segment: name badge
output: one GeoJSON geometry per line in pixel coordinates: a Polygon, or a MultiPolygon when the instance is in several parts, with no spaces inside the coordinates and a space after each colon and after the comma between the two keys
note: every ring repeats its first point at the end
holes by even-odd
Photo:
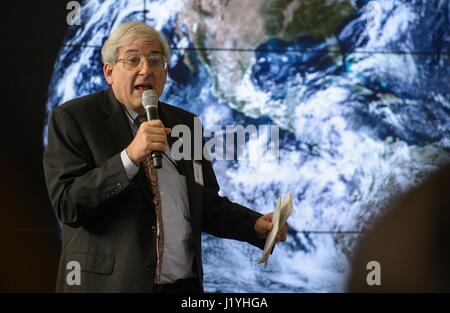
{"type": "Polygon", "coordinates": [[[193,166],[195,182],[200,185],[203,186],[204,186],[203,176],[202,167],[201,163],[197,161],[193,161],[193,166]]]}

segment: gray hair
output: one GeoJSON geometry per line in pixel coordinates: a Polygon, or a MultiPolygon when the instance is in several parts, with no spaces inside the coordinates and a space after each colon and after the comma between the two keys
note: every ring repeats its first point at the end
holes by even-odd
{"type": "Polygon", "coordinates": [[[157,31],[153,27],[141,22],[128,22],[120,25],[114,30],[104,44],[101,51],[103,64],[114,64],[118,57],[118,49],[122,46],[129,44],[136,40],[154,40],[160,44],[162,54],[167,58],[168,62],[170,58],[170,49],[167,40],[157,31]]]}

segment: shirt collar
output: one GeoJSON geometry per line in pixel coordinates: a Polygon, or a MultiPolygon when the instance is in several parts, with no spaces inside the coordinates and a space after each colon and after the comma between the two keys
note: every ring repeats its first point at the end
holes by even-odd
{"type": "Polygon", "coordinates": [[[135,122],[134,121],[137,117],[139,114],[130,108],[128,108],[125,104],[124,107],[127,112],[127,114],[126,114],[129,119],[131,118],[131,122],[135,122]]]}

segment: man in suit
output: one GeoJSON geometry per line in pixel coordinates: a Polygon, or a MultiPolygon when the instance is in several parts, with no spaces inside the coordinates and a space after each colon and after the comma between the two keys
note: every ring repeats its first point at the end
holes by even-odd
{"type": "MultiPolygon", "coordinates": [[[[56,291],[65,292],[203,292],[203,276],[201,248],[201,232],[205,231],[215,236],[245,241],[261,249],[272,227],[271,214],[262,215],[218,195],[219,188],[211,163],[206,159],[173,161],[169,151],[172,141],[170,130],[177,125],[186,125],[193,131],[195,115],[165,103],[158,103],[159,120],[142,121],[145,112],[141,102],[143,91],[154,88],[159,98],[163,91],[168,71],[169,48],[164,38],[147,24],[130,22],[121,25],[112,33],[102,48],[104,77],[110,86],[108,90],[72,100],[55,109],[49,124],[48,147],[44,156],[45,175],[51,203],[63,225],[63,245],[56,291]],[[162,169],[154,169],[145,161],[154,150],[164,152],[162,169]],[[68,275],[78,268],[73,264],[81,266],[79,280],[69,280],[68,275]],[[157,183],[151,180],[157,175],[157,183]]],[[[288,225],[284,225],[277,239],[286,240],[288,225]]],[[[189,143],[194,152],[193,143],[189,143]]]]}

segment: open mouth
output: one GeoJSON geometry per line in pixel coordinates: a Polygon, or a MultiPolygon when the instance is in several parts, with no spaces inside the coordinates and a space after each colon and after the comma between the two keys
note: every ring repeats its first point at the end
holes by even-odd
{"type": "Polygon", "coordinates": [[[154,89],[152,88],[154,87],[149,84],[138,84],[134,86],[134,89],[138,91],[142,92],[149,89],[154,89]]]}

